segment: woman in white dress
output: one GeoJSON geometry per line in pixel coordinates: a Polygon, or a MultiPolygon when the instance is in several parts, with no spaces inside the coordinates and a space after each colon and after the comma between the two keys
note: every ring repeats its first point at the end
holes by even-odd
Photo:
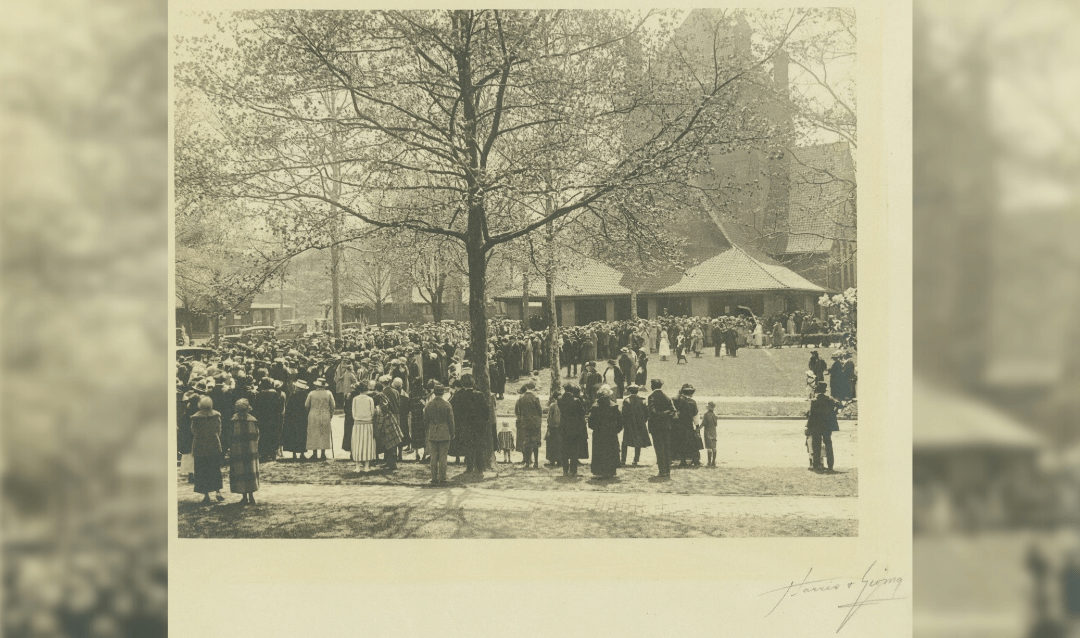
{"type": "Polygon", "coordinates": [[[671,354],[670,342],[667,331],[663,330],[660,334],[659,344],[658,349],[661,361],[667,361],[667,357],[671,354]]]}
{"type": "MultiPolygon", "coordinates": [[[[354,420],[351,442],[351,457],[359,471],[362,462],[364,472],[369,470],[371,461],[375,460],[377,452],[373,426],[373,420],[376,408],[374,399],[368,393],[360,393],[352,398],[352,416],[354,420]]],[[[369,392],[374,390],[374,382],[369,382],[368,386],[369,392]]]]}
{"type": "Polygon", "coordinates": [[[763,348],[763,329],[762,325],[760,321],[756,321],[755,326],[753,332],[753,343],[756,348],[763,348]]]}
{"type": "Polygon", "coordinates": [[[314,383],[315,389],[308,394],[305,403],[307,414],[306,448],[313,451],[312,460],[321,455],[321,460],[325,460],[325,450],[332,449],[331,419],[336,407],[336,402],[333,395],[327,387],[327,383],[322,379],[316,379],[314,383]]]}

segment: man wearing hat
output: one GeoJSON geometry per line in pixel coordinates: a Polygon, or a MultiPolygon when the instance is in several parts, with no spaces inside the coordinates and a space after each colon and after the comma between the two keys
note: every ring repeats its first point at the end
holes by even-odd
{"type": "Polygon", "coordinates": [[[824,471],[821,461],[821,448],[824,441],[828,472],[833,472],[834,456],[831,438],[832,432],[839,430],[837,418],[837,412],[841,404],[825,394],[827,388],[825,382],[820,382],[816,387],[817,394],[811,403],[806,429],[807,434],[811,437],[811,443],[813,459],[813,470],[819,472],[824,471]]]}
{"type": "MultiPolygon", "coordinates": [[[[631,356],[630,351],[627,347],[623,347],[620,352],[617,362],[622,375],[623,382],[633,384],[635,380],[634,372],[635,364],[631,356]]],[[[618,399],[624,397],[624,386],[620,382],[617,386],[618,399]]]]}
{"type": "Polygon", "coordinates": [[[541,442],[542,416],[542,408],[539,400],[533,392],[536,386],[535,382],[529,381],[525,385],[521,394],[515,405],[515,414],[517,422],[517,433],[518,445],[523,454],[524,463],[523,467],[528,470],[531,458],[534,469],[538,469],[538,455],[541,442]]]}
{"type": "Polygon", "coordinates": [[[647,401],[648,413],[648,428],[653,440],[660,477],[670,477],[670,467],[671,463],[670,450],[671,423],[676,413],[674,405],[662,390],[663,381],[659,379],[652,379],[650,383],[652,391],[647,401]]]}
{"type": "Polygon", "coordinates": [[[634,449],[634,455],[633,466],[638,465],[642,448],[652,446],[647,427],[647,408],[644,401],[638,394],[640,387],[632,382],[626,389],[628,395],[622,404],[622,419],[624,427],[622,445],[621,464],[625,466],[629,447],[634,449]]]}
{"type": "Polygon", "coordinates": [[[433,397],[423,409],[424,421],[427,429],[426,446],[430,458],[431,480],[432,485],[446,483],[447,457],[450,441],[455,437],[455,426],[454,411],[448,402],[444,399],[445,387],[436,382],[433,388],[433,397]]]}

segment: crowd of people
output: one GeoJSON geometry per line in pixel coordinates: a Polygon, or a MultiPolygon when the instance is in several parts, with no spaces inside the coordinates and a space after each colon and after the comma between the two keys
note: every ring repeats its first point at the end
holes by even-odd
{"type": "MultiPolygon", "coordinates": [[[[709,450],[708,465],[715,465],[715,415],[711,404],[700,414],[690,385],[684,385],[673,399],[663,394],[661,380],[648,375],[649,353],[664,357],[674,339],[677,363],[712,346],[715,355],[737,356],[739,347],[752,341],[762,324],[749,317],[699,318],[663,317],[658,320],[603,322],[560,330],[559,356],[573,382],[553,390],[547,400],[547,430],[541,439],[544,410],[535,394],[534,374],[551,363],[546,334],[520,329],[520,322],[496,321],[488,344],[490,395],[479,393],[467,368],[468,324],[453,322],[408,326],[398,330],[349,330],[338,341],[323,332],[284,342],[267,336],[250,343],[228,342],[208,356],[182,357],[177,366],[178,449],[182,467],[206,502],[223,499],[221,468],[228,462],[231,491],[253,504],[259,485],[259,466],[291,454],[295,459],[320,460],[335,450],[330,421],[338,408],[343,411],[346,425],[340,447],[363,473],[377,464],[392,472],[410,452],[416,461],[431,461],[433,483],[445,481],[446,457],[465,458],[468,473],[491,469],[497,449],[508,459],[510,448],[523,453],[525,466],[538,467],[541,442],[546,441],[548,464],[576,476],[579,460],[590,458],[589,429],[592,433],[592,473],[609,478],[625,461],[630,447],[637,465],[642,448],[654,446],[661,476],[669,476],[671,463],[700,465],[700,450],[709,450]],[[505,398],[506,385],[525,377],[516,406],[516,429],[501,436],[496,426],[496,400],[505,398]]],[[[813,390],[810,421],[820,421],[854,398],[855,376],[850,356],[834,353],[831,368],[814,351],[809,364],[813,390]],[[832,397],[820,401],[825,374],[831,375],[832,397]]],[[[829,462],[832,467],[831,441],[821,436],[829,462]]]]}

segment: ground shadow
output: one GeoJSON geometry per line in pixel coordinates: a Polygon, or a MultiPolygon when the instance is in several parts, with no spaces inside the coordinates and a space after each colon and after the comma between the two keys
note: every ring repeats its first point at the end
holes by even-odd
{"type": "Polygon", "coordinates": [[[450,483],[462,485],[467,484],[474,484],[482,482],[484,479],[482,474],[476,473],[465,472],[460,474],[459,474],[450,479],[450,483]]]}
{"type": "Polygon", "coordinates": [[[671,479],[667,476],[652,476],[647,479],[648,482],[653,483],[660,483],[669,482],[671,479]]]}
{"type": "Polygon", "coordinates": [[[578,483],[583,477],[576,475],[565,475],[556,477],[555,481],[558,483],[578,483]]]}
{"type": "Polygon", "coordinates": [[[621,483],[621,478],[617,476],[612,477],[593,477],[586,482],[593,485],[611,485],[621,483]]]}

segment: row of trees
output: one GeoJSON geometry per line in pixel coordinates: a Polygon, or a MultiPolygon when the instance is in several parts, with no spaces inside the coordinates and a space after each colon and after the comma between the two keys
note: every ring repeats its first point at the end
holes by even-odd
{"type": "Polygon", "coordinates": [[[775,22],[780,26],[755,55],[735,55],[725,37],[741,17],[735,13],[717,13],[708,56],[689,57],[671,38],[676,22],[670,12],[457,10],[413,12],[264,11],[230,14],[213,23],[212,35],[179,39],[178,84],[191,95],[199,123],[177,131],[177,197],[182,217],[228,207],[244,217],[234,228],[266,240],[266,247],[245,250],[242,259],[262,273],[280,267],[289,257],[310,249],[329,249],[336,326],[340,325],[339,269],[344,245],[379,240],[416,259],[411,267],[427,299],[440,299],[450,270],[458,266],[468,279],[473,365],[478,387],[486,390],[488,274],[504,274],[512,267],[545,280],[549,301],[560,271],[573,266],[575,255],[599,256],[643,277],[676,260],[677,243],[667,231],[677,211],[699,206],[705,191],[733,188],[697,179],[707,168],[707,154],[790,142],[790,136],[767,117],[761,85],[775,55],[801,26],[821,19],[818,11],[788,12],[775,22]]]}

